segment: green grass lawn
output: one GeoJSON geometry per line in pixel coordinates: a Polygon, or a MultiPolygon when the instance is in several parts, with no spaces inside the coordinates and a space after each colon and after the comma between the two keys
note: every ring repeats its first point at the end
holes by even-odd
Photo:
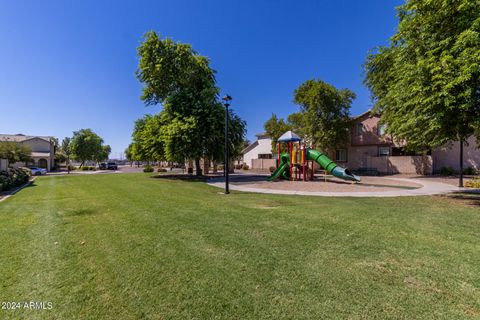
{"type": "Polygon", "coordinates": [[[199,182],[149,178],[148,174],[105,174],[83,176],[41,177],[32,185],[0,204],[0,301],[44,301],[53,303],[52,310],[0,310],[0,319],[297,319],[361,318],[446,319],[480,318],[480,206],[444,197],[388,198],[332,198],[233,193],[228,196],[218,194],[220,190],[199,182]]]}

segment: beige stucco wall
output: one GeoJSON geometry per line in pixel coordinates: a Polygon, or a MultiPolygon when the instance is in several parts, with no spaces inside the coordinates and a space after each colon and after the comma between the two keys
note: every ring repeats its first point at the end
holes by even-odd
{"type": "Polygon", "coordinates": [[[32,139],[26,140],[20,143],[29,146],[32,150],[32,152],[49,152],[53,151],[52,148],[53,148],[51,143],[43,139],[38,138],[34,138],[32,139]]]}
{"type": "MultiPolygon", "coordinates": [[[[347,162],[338,162],[339,165],[347,167],[351,169],[355,169],[362,168],[373,167],[370,158],[372,157],[376,157],[378,153],[378,146],[373,145],[367,145],[365,146],[352,146],[347,149],[347,162]]],[[[335,161],[335,157],[331,159],[335,161]]]]}
{"type": "Polygon", "coordinates": [[[424,156],[390,156],[374,157],[370,157],[371,168],[376,168],[380,173],[385,174],[395,174],[399,173],[408,174],[418,174],[427,175],[432,174],[432,169],[433,169],[431,156],[426,155],[424,156]]]}
{"type": "MultiPolygon", "coordinates": [[[[34,138],[32,139],[26,140],[20,143],[29,146],[32,150],[32,152],[48,152],[50,156],[40,157],[33,157],[34,163],[38,167],[38,161],[43,158],[43,159],[47,160],[47,170],[49,171],[53,169],[54,163],[54,147],[52,143],[43,139],[39,138],[34,138]]],[[[25,166],[24,162],[19,164],[15,164],[15,166],[25,166]]]]}
{"type": "MultiPolygon", "coordinates": [[[[451,145],[435,149],[432,152],[433,161],[434,165],[434,171],[437,172],[439,171],[441,167],[445,167],[450,166],[455,170],[459,170],[460,165],[459,164],[459,150],[460,146],[459,142],[455,142],[451,144],[451,145]]],[[[473,136],[468,139],[468,145],[464,144],[464,159],[463,163],[464,167],[472,167],[480,171],[480,149],[477,148],[477,140],[473,136]]]]}
{"type": "MultiPolygon", "coordinates": [[[[271,154],[272,152],[272,145],[271,147],[272,140],[269,138],[261,138],[257,140],[258,144],[257,146],[245,153],[244,153],[243,157],[243,161],[252,168],[254,167],[253,160],[257,160],[259,156],[259,154],[271,154]]],[[[271,159],[267,159],[265,160],[269,160],[271,159]]]]}
{"type": "Polygon", "coordinates": [[[276,160],[274,159],[252,159],[251,162],[251,169],[269,169],[271,166],[276,167],[276,160]]]}
{"type": "Polygon", "coordinates": [[[377,145],[381,144],[390,145],[393,143],[389,135],[378,135],[378,129],[380,118],[376,115],[364,115],[363,117],[359,118],[354,122],[354,126],[351,131],[351,139],[350,141],[352,146],[361,145],[377,145]],[[358,123],[363,124],[363,132],[358,136],[356,127],[358,123]]]}

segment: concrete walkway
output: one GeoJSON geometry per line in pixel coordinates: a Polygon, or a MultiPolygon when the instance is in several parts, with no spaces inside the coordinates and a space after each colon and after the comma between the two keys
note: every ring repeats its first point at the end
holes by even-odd
{"type": "MultiPolygon", "coordinates": [[[[405,190],[379,191],[380,192],[324,192],[302,191],[284,190],[260,188],[248,187],[248,185],[236,185],[235,182],[229,184],[231,190],[246,192],[262,193],[273,194],[294,195],[319,196],[334,197],[389,197],[412,196],[420,196],[444,194],[454,192],[462,191],[463,189],[450,185],[444,183],[428,181],[418,179],[390,178],[387,179],[408,182],[413,182],[423,186],[417,189],[405,190]]],[[[225,184],[223,177],[211,179],[206,183],[210,185],[219,188],[224,188],[225,184]]]]}

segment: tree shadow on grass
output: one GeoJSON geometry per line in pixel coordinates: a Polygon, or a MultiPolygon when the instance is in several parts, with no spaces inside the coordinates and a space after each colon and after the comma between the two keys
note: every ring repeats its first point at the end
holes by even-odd
{"type": "Polygon", "coordinates": [[[198,176],[194,175],[178,174],[157,174],[159,175],[154,175],[150,177],[155,179],[176,180],[185,181],[200,182],[204,182],[210,179],[212,177],[208,176],[198,176]]]}
{"type": "Polygon", "coordinates": [[[456,192],[443,196],[454,201],[459,204],[460,204],[472,207],[480,207],[480,192],[456,192]]]}

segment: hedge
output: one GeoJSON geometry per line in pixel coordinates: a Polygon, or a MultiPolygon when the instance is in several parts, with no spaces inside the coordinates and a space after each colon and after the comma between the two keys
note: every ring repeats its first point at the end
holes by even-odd
{"type": "Polygon", "coordinates": [[[13,188],[18,187],[28,182],[29,178],[31,174],[30,170],[23,168],[7,168],[9,169],[0,172],[0,191],[5,191],[13,188]]]}

